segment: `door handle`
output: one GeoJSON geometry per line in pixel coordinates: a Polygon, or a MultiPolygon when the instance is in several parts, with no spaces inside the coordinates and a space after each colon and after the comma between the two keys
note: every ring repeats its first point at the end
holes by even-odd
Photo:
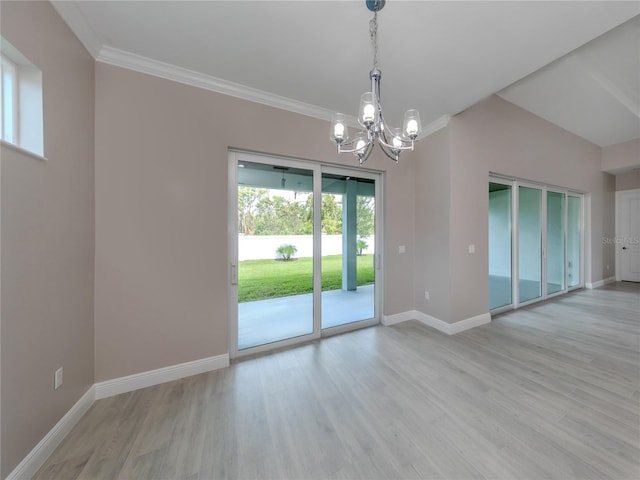
{"type": "Polygon", "coordinates": [[[625,250],[628,248],[625,246],[623,246],[622,249],[625,250]]]}
{"type": "Polygon", "coordinates": [[[233,264],[231,266],[231,284],[233,285],[237,285],[238,283],[238,278],[237,265],[233,264]]]}

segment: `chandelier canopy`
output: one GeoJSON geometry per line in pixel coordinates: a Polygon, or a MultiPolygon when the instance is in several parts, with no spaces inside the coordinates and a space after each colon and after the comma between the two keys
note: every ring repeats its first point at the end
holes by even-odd
{"type": "Polygon", "coordinates": [[[358,122],[363,128],[353,139],[349,139],[348,128],[345,116],[338,112],[334,117],[330,132],[330,138],[336,145],[338,153],[352,153],[358,158],[361,165],[367,160],[371,153],[376,142],[385,155],[397,163],[401,152],[405,150],[413,150],[416,140],[422,129],[419,113],[416,109],[411,109],[406,112],[402,129],[392,127],[384,120],[380,99],[380,90],[381,72],[377,67],[377,27],[377,12],[384,7],[385,0],[366,0],[367,8],[375,13],[370,21],[369,28],[373,54],[373,67],[369,75],[371,82],[371,91],[366,92],[361,96],[358,122]]]}

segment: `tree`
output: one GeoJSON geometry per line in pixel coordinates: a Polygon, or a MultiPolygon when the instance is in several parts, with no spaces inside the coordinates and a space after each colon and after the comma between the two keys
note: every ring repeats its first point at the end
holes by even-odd
{"type": "Polygon", "coordinates": [[[322,233],[333,235],[342,234],[342,205],[337,203],[335,199],[335,195],[329,194],[322,194],[322,209],[321,213],[322,223],[322,233]]]}
{"type": "MultiPolygon", "coordinates": [[[[278,195],[271,195],[273,190],[245,186],[238,189],[238,226],[239,232],[249,235],[298,235],[311,234],[313,230],[313,195],[308,195],[306,199],[298,201],[292,201],[278,195]]],[[[342,233],[342,205],[334,194],[322,194],[322,208],[321,213],[322,233],[333,235],[338,235],[342,233]]],[[[365,238],[373,234],[375,227],[375,197],[357,196],[356,203],[356,225],[358,237],[365,238]]]]}
{"type": "Polygon", "coordinates": [[[255,234],[260,235],[293,235],[308,234],[312,233],[312,225],[311,216],[307,209],[308,202],[302,202],[290,201],[280,196],[262,198],[256,205],[255,234]]]}
{"type": "Polygon", "coordinates": [[[259,201],[267,197],[267,189],[263,189],[251,187],[238,187],[238,231],[247,235],[251,235],[254,234],[255,226],[255,219],[257,212],[257,206],[259,201]]]}
{"type": "Polygon", "coordinates": [[[359,196],[357,198],[357,218],[356,222],[357,224],[356,228],[358,237],[367,237],[374,234],[375,228],[375,197],[359,196]]]}

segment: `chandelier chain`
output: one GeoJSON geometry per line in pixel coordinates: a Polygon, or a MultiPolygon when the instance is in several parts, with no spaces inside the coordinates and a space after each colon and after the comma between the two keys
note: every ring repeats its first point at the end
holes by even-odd
{"type": "Polygon", "coordinates": [[[378,49],[377,32],[378,28],[377,17],[377,10],[373,16],[369,23],[369,30],[372,48],[373,50],[373,70],[377,70],[377,57],[378,49]]]}

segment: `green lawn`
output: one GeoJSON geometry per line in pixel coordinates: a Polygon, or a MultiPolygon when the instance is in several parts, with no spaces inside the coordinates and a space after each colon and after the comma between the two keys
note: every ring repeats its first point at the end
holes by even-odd
{"type": "MultiPolygon", "coordinates": [[[[313,271],[313,259],[308,257],[287,261],[265,260],[250,260],[239,262],[238,269],[238,302],[243,302],[308,293],[312,293],[313,271]]],[[[322,256],[322,291],[341,289],[342,273],[342,255],[322,256]]],[[[357,284],[360,286],[374,283],[373,255],[363,255],[357,257],[357,284]]]]}

